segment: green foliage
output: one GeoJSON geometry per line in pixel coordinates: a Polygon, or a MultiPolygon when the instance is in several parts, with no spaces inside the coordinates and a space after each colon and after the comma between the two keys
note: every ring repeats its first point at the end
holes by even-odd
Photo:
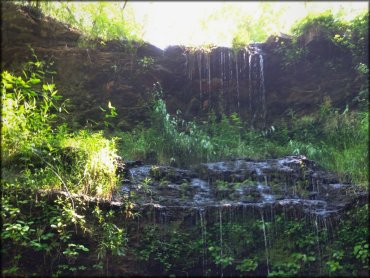
{"type": "MultiPolygon", "coordinates": [[[[305,47],[302,38],[314,34],[321,37],[321,39],[329,41],[337,47],[335,58],[331,59],[327,64],[332,69],[343,66],[340,57],[347,57],[352,60],[352,67],[361,74],[366,74],[368,67],[368,19],[369,15],[368,11],[364,11],[348,22],[342,17],[329,10],[319,13],[310,13],[304,18],[299,20],[292,26],[291,31],[293,38],[291,42],[285,43],[281,40],[278,46],[274,51],[282,57],[282,67],[286,69],[297,66],[299,64],[305,62],[310,50],[305,47]]],[[[318,57],[316,54],[316,58],[322,59],[327,57],[318,57]]]]}
{"type": "MultiPolygon", "coordinates": [[[[188,224],[179,226],[177,222],[168,222],[161,225],[146,226],[140,233],[140,244],[137,250],[140,260],[145,263],[148,272],[157,274],[184,273],[191,275],[205,275],[218,276],[222,273],[226,276],[248,275],[253,276],[304,276],[308,274],[316,276],[339,276],[357,275],[367,268],[368,250],[368,243],[366,219],[367,205],[360,207],[355,207],[338,223],[331,227],[314,219],[309,220],[305,218],[291,217],[284,213],[276,213],[273,219],[266,219],[262,220],[254,217],[252,213],[242,217],[231,217],[229,211],[208,211],[207,216],[194,227],[188,224]],[[263,224],[265,227],[266,241],[268,249],[269,273],[267,271],[263,224]],[[219,219],[219,212],[222,216],[222,225],[215,219],[219,219]]],[[[327,218],[320,221],[332,221],[327,218]]]]}
{"type": "MultiPolygon", "coordinates": [[[[198,128],[196,122],[185,122],[177,116],[170,116],[167,111],[166,104],[160,97],[162,93],[160,86],[157,85],[154,92],[153,109],[151,119],[151,128],[147,129],[138,128],[130,134],[122,134],[121,146],[124,152],[124,156],[130,158],[134,157],[148,160],[152,160],[164,163],[176,163],[180,165],[188,164],[197,161],[201,158],[207,159],[214,151],[208,135],[202,130],[198,128]]],[[[116,134],[119,138],[121,134],[116,134]]]]}
{"type": "Polygon", "coordinates": [[[123,228],[119,227],[112,222],[113,212],[104,213],[94,204],[89,207],[95,210],[95,218],[87,217],[93,214],[86,207],[86,202],[76,197],[72,197],[71,193],[81,193],[106,199],[110,199],[118,181],[116,173],[116,160],[115,139],[104,139],[102,132],[93,133],[89,131],[70,132],[65,124],[58,124],[58,115],[65,109],[53,83],[48,82],[51,71],[48,64],[38,60],[35,55],[36,61],[28,62],[23,73],[24,77],[16,76],[6,71],[2,72],[1,94],[2,100],[2,170],[3,176],[1,181],[2,189],[1,201],[2,205],[2,252],[7,255],[3,260],[3,275],[22,275],[27,272],[36,275],[63,275],[91,271],[91,267],[83,262],[82,258],[89,254],[96,254],[92,257],[100,266],[103,259],[108,260],[108,256],[122,256],[125,250],[126,238],[123,228]],[[57,194],[48,201],[46,194],[57,194]],[[81,243],[81,237],[86,242],[91,242],[91,246],[81,243]],[[66,195],[54,193],[61,189],[66,195]]]}
{"type": "Polygon", "coordinates": [[[145,69],[150,69],[154,64],[155,63],[155,59],[149,56],[144,56],[144,57],[138,60],[138,64],[144,69],[147,70],[145,69]]]}
{"type": "Polygon", "coordinates": [[[6,71],[2,72],[2,81],[1,85],[2,99],[2,117],[3,121],[2,128],[2,158],[7,159],[19,152],[30,153],[32,148],[39,147],[43,144],[43,138],[48,137],[51,132],[51,121],[57,117],[56,111],[62,111],[63,106],[54,84],[42,83],[44,77],[43,64],[38,61],[34,62],[29,62],[27,66],[34,66],[28,71],[24,71],[24,79],[20,76],[15,76],[6,71]]]}
{"type": "Polygon", "coordinates": [[[368,262],[369,256],[369,244],[364,240],[356,244],[354,247],[354,248],[353,252],[356,258],[357,259],[362,262],[366,269],[366,262],[368,262]]]}
{"type": "Polygon", "coordinates": [[[227,116],[223,115],[220,121],[217,120],[215,114],[211,113],[207,121],[202,123],[198,123],[194,121],[187,122],[180,118],[181,114],[179,111],[174,117],[167,112],[166,104],[161,97],[162,92],[159,86],[155,88],[151,121],[151,126],[148,128],[138,127],[130,133],[115,133],[115,136],[121,139],[119,143],[122,155],[129,159],[139,159],[146,160],[150,162],[169,163],[180,166],[185,166],[204,161],[211,161],[241,156],[247,156],[257,158],[265,156],[271,151],[280,153],[280,150],[273,150],[273,146],[268,142],[260,141],[264,136],[262,133],[246,129],[244,129],[244,125],[236,113],[227,116]]]}
{"type": "MultiPolygon", "coordinates": [[[[2,71],[2,163],[3,167],[2,192],[2,252],[7,255],[3,262],[3,275],[74,275],[108,271],[111,258],[124,256],[127,252],[127,230],[116,222],[117,213],[104,211],[98,205],[90,204],[79,198],[72,198],[71,193],[86,194],[110,200],[120,177],[116,175],[116,139],[105,139],[102,132],[84,130],[71,132],[66,125],[58,125],[58,117],[64,109],[64,104],[49,76],[54,73],[51,66],[35,57],[35,61],[28,63],[22,77],[2,71]],[[49,199],[41,189],[61,189],[66,194],[49,199]],[[93,264],[85,264],[86,256],[93,264]]],[[[329,231],[319,226],[316,219],[313,224],[298,218],[288,219],[279,214],[273,219],[255,219],[255,214],[247,219],[229,220],[224,210],[222,223],[204,220],[196,227],[172,227],[148,226],[141,234],[136,254],[148,269],[161,274],[172,274],[179,270],[183,273],[191,272],[194,266],[211,275],[229,274],[252,275],[266,272],[270,268],[269,276],[295,276],[310,273],[347,276],[360,274],[368,269],[368,232],[367,227],[368,205],[354,208],[332,233],[335,240],[328,240],[329,231]],[[269,249],[265,253],[265,243],[269,249]]],[[[299,117],[292,110],[288,121],[261,131],[247,129],[237,114],[223,115],[218,120],[213,112],[205,122],[183,121],[179,112],[176,116],[170,115],[162,98],[162,90],[158,85],[153,92],[151,123],[149,128],[139,127],[131,133],[121,133],[120,151],[127,158],[188,166],[192,163],[238,157],[265,158],[289,154],[302,154],[340,175],[342,180],[366,185],[368,180],[368,111],[342,110],[332,107],[329,99],[325,100],[317,113],[309,116],[299,117]]],[[[366,35],[367,14],[356,18],[353,25],[346,25],[327,13],[317,18],[311,18],[297,27],[297,34],[317,25],[325,26],[324,33],[335,43],[351,52],[357,72],[362,76],[368,73],[367,61],[362,60],[366,35]]],[[[105,4],[95,4],[99,6],[94,16],[97,32],[107,26],[105,4]]],[[[220,192],[236,188],[239,184],[216,181],[213,186],[220,192]]],[[[109,101],[108,109],[104,108],[106,127],[111,126],[109,120],[118,114],[109,101]]],[[[285,52],[286,63],[290,63],[304,56],[305,52],[285,52]]],[[[138,185],[144,194],[151,194],[149,178],[138,185]]],[[[145,70],[155,62],[145,57],[138,62],[145,70]]],[[[132,216],[133,203],[126,203],[125,218],[132,216]]],[[[120,37],[122,33],[113,28],[109,31],[120,37]]],[[[208,219],[218,219],[219,215],[207,215],[208,219]]],[[[158,169],[152,168],[154,178],[158,169]]],[[[185,183],[183,195],[188,188],[185,183]]]]}
{"type": "Polygon", "coordinates": [[[41,188],[57,188],[62,187],[73,192],[95,195],[104,198],[110,198],[117,182],[116,171],[116,154],[114,139],[109,140],[104,138],[102,133],[92,133],[86,130],[70,134],[65,124],[55,127],[58,114],[63,111],[64,105],[53,83],[47,83],[47,65],[37,60],[27,64],[27,68],[23,71],[25,78],[13,75],[6,71],[2,72],[2,101],[3,105],[2,114],[3,123],[2,128],[2,156],[4,164],[9,166],[7,171],[14,171],[20,167],[23,171],[23,176],[27,178],[33,186],[41,188]],[[44,79],[46,83],[42,83],[44,79]]]}
{"type": "Polygon", "coordinates": [[[82,129],[80,132],[76,133],[71,136],[61,139],[60,145],[65,154],[74,165],[69,172],[65,167],[61,169],[63,176],[67,179],[66,183],[72,191],[84,194],[93,195],[104,198],[110,199],[118,181],[116,174],[117,163],[116,160],[117,157],[115,147],[115,142],[114,138],[110,140],[105,139],[102,132],[91,133],[91,132],[82,129]]]}
{"type": "Polygon", "coordinates": [[[344,253],[343,255],[343,251],[337,251],[339,252],[334,252],[332,256],[332,259],[326,262],[326,264],[328,268],[329,273],[337,272],[342,270],[343,268],[343,267],[340,262],[342,260],[344,253]]]}
{"type": "Polygon", "coordinates": [[[125,255],[125,250],[124,248],[126,244],[127,239],[124,232],[124,229],[116,226],[113,222],[115,215],[113,211],[111,210],[104,215],[103,211],[96,205],[94,212],[95,215],[98,220],[99,227],[100,229],[95,233],[98,238],[97,255],[98,259],[104,258],[107,256],[108,252],[113,255],[117,256],[121,256],[125,255]]]}
{"type": "Polygon", "coordinates": [[[222,254],[221,249],[221,247],[216,244],[208,247],[208,250],[211,257],[215,265],[219,266],[223,268],[227,266],[231,265],[234,260],[235,259],[231,256],[226,255],[222,254]]]}
{"type": "Polygon", "coordinates": [[[244,259],[240,264],[236,266],[236,270],[238,270],[242,273],[247,273],[256,270],[258,263],[254,260],[256,259],[244,259]]]}
{"type": "Polygon", "coordinates": [[[337,173],[345,181],[351,180],[364,186],[368,177],[367,165],[368,131],[368,112],[364,111],[351,111],[347,108],[342,112],[335,108],[333,108],[328,98],[322,105],[318,114],[310,117],[304,117],[298,118],[292,114],[292,127],[290,133],[288,146],[293,154],[302,154],[315,161],[324,167],[337,173]]]}
{"type": "Polygon", "coordinates": [[[368,174],[367,168],[368,128],[368,111],[351,111],[347,108],[341,112],[331,105],[330,99],[325,100],[316,114],[299,117],[291,110],[289,114],[291,118],[287,121],[279,123],[265,130],[260,131],[247,129],[235,112],[229,116],[222,115],[221,119],[217,120],[214,113],[210,113],[207,121],[199,123],[183,121],[180,117],[180,113],[172,117],[167,111],[165,102],[160,98],[161,90],[158,86],[157,96],[154,100],[151,122],[151,126],[147,128],[139,127],[130,133],[115,133],[116,137],[120,137],[119,146],[121,154],[128,159],[139,159],[154,163],[172,164],[179,166],[186,166],[205,161],[213,161],[238,157],[247,157],[261,159],[286,155],[304,155],[318,163],[322,166],[337,173],[344,182],[352,181],[361,185],[366,185],[368,174]]]}
{"type": "Polygon", "coordinates": [[[288,7],[283,5],[277,6],[272,3],[263,2],[258,4],[259,6],[257,12],[260,16],[251,13],[245,14],[241,17],[237,24],[237,30],[235,36],[233,37],[232,44],[234,48],[239,48],[244,47],[250,43],[267,41],[266,40],[269,36],[274,34],[278,28],[282,28],[283,23],[278,20],[286,10],[288,7]]]}
{"type": "MultiPolygon", "coordinates": [[[[119,228],[111,222],[114,213],[109,212],[105,215],[97,213],[95,220],[88,216],[93,213],[86,210],[86,202],[76,198],[72,201],[64,197],[58,197],[55,201],[50,203],[45,196],[39,195],[35,200],[35,190],[27,187],[27,183],[19,182],[11,184],[7,183],[2,183],[2,220],[3,224],[2,237],[2,252],[9,255],[3,261],[3,274],[31,272],[44,275],[48,274],[63,275],[77,272],[82,273],[91,269],[89,265],[83,264],[81,260],[88,252],[97,255],[92,259],[98,262],[105,258],[107,253],[119,256],[123,254],[126,243],[126,239],[123,228],[119,228]],[[29,265],[30,251],[33,255],[34,265],[29,265]],[[81,244],[81,238],[90,245],[81,244]]],[[[94,204],[91,208],[101,212],[94,204]]]]}
{"type": "Polygon", "coordinates": [[[369,256],[368,252],[369,240],[369,233],[367,225],[368,217],[368,204],[361,206],[356,206],[353,210],[346,213],[346,218],[340,224],[333,236],[340,239],[340,240],[334,242],[330,245],[326,246],[326,250],[329,252],[330,256],[326,263],[326,267],[330,275],[337,276],[356,276],[363,271],[368,271],[368,260],[369,256]]]}
{"type": "MultiPolygon", "coordinates": [[[[357,15],[357,18],[353,20],[354,26],[362,26],[355,29],[356,40],[362,45],[358,47],[363,49],[365,45],[363,40],[367,38],[366,29],[365,25],[367,20],[366,16],[367,8],[361,11],[354,11],[350,5],[345,6],[334,5],[331,3],[322,3],[306,2],[290,4],[286,3],[265,3],[256,3],[254,7],[246,5],[244,7],[231,4],[225,4],[220,10],[209,16],[209,21],[217,19],[232,18],[235,27],[232,31],[232,44],[234,48],[241,48],[253,42],[264,42],[270,35],[275,35],[279,32],[294,35],[299,35],[314,25],[320,25],[328,27],[333,30],[339,26],[338,24],[345,25],[345,18],[352,18],[357,15]],[[303,13],[298,14],[293,12],[298,10],[303,13]],[[356,38],[362,38],[361,41],[356,38]]],[[[337,31],[331,35],[340,34],[337,31]]],[[[297,55],[294,50],[292,55],[297,55]]],[[[347,31],[344,27],[342,30],[347,31]]]]}
{"type": "Polygon", "coordinates": [[[120,40],[140,40],[142,36],[142,30],[143,26],[136,20],[130,3],[126,5],[122,2],[79,2],[47,2],[39,1],[39,7],[45,15],[50,16],[68,24],[72,27],[76,28],[82,32],[85,36],[90,39],[111,40],[115,39],[120,40]]]}
{"type": "Polygon", "coordinates": [[[176,227],[169,227],[170,230],[164,231],[158,226],[151,226],[147,225],[144,230],[140,242],[140,246],[138,250],[138,254],[139,260],[146,263],[146,267],[150,269],[155,269],[159,267],[161,274],[168,274],[175,269],[188,268],[192,265],[192,260],[199,260],[196,257],[192,259],[192,253],[193,249],[189,240],[188,242],[189,234],[183,233],[176,227]]]}
{"type": "Polygon", "coordinates": [[[306,33],[312,29],[316,29],[323,33],[327,37],[333,37],[339,33],[344,33],[345,29],[344,23],[334,16],[330,10],[326,10],[320,14],[310,14],[295,24],[292,28],[292,33],[297,37],[301,35],[306,33]]]}
{"type": "Polygon", "coordinates": [[[101,107],[100,108],[103,113],[105,113],[104,116],[105,119],[104,122],[103,121],[105,127],[113,126],[112,123],[109,122],[109,119],[117,117],[118,114],[115,107],[113,106],[112,105],[110,101],[108,103],[107,109],[105,109],[101,107]]]}

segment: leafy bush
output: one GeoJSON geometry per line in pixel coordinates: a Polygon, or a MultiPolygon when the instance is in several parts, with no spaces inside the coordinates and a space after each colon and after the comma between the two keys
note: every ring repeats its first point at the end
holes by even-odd
{"type": "Polygon", "coordinates": [[[45,63],[37,60],[27,64],[27,68],[24,72],[24,78],[13,75],[6,71],[2,72],[2,101],[3,105],[2,114],[2,157],[4,165],[7,166],[7,171],[23,170],[23,176],[27,178],[39,188],[61,188],[75,192],[88,194],[109,199],[117,183],[116,170],[116,152],[114,139],[109,140],[104,138],[102,133],[92,133],[86,130],[75,133],[69,133],[67,125],[60,125],[53,127],[58,116],[64,109],[64,105],[53,83],[44,83],[46,80],[45,63]]]}
{"type": "Polygon", "coordinates": [[[104,139],[102,132],[93,133],[87,130],[71,133],[66,125],[57,123],[58,116],[63,110],[63,103],[53,83],[47,83],[46,63],[37,60],[28,63],[24,71],[24,77],[14,75],[6,71],[2,72],[1,92],[2,104],[2,132],[1,136],[2,154],[2,194],[1,198],[2,208],[2,252],[7,254],[6,259],[2,255],[3,275],[22,275],[26,273],[34,275],[62,275],[81,273],[95,269],[80,260],[87,254],[97,254],[91,258],[98,268],[104,268],[103,262],[110,256],[120,256],[124,254],[126,242],[124,230],[113,223],[114,212],[103,214],[96,203],[90,207],[95,210],[95,217],[86,217],[94,214],[86,209],[86,202],[79,198],[71,197],[71,193],[81,193],[110,200],[118,180],[116,173],[116,160],[115,139],[104,139]],[[65,192],[66,196],[55,195],[55,191],[60,189],[65,192]],[[79,241],[84,238],[84,245],[79,241]],[[51,194],[48,199],[46,194],[51,194]],[[85,243],[91,242],[91,246],[85,243]]]}
{"type": "Polygon", "coordinates": [[[325,38],[329,40],[342,49],[342,51],[346,51],[351,54],[353,65],[357,66],[360,64],[368,64],[368,32],[369,12],[367,11],[360,14],[352,20],[348,22],[335,17],[330,11],[326,11],[317,15],[309,15],[296,23],[292,28],[292,32],[297,38],[305,34],[311,30],[316,30],[325,38]]]}
{"type": "Polygon", "coordinates": [[[3,129],[2,136],[3,152],[2,154],[4,159],[7,159],[19,152],[30,153],[33,147],[40,147],[44,142],[44,138],[49,138],[52,131],[50,123],[56,116],[52,109],[61,111],[62,106],[57,106],[57,102],[60,98],[57,94],[54,84],[42,84],[41,89],[39,85],[41,81],[40,75],[33,72],[29,78],[27,74],[24,79],[19,76],[14,76],[5,70],[2,74],[2,101],[3,105],[2,109],[3,129]]]}
{"type": "MultiPolygon", "coordinates": [[[[143,26],[136,20],[131,7],[123,3],[116,2],[97,2],[83,3],[61,2],[46,2],[28,2],[26,7],[34,7],[38,9],[38,11],[64,22],[75,28],[79,29],[83,33],[85,37],[93,39],[110,40],[114,39],[123,40],[131,39],[140,40],[142,36],[142,30],[143,26]]],[[[25,1],[21,1],[23,5],[25,1]]],[[[89,45],[91,46],[91,41],[89,45]]]]}

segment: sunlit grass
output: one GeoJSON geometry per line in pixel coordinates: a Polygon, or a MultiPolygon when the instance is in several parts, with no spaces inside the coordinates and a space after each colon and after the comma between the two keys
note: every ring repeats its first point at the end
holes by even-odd
{"type": "Polygon", "coordinates": [[[83,130],[76,135],[61,141],[61,148],[67,151],[69,156],[72,157],[72,170],[69,174],[72,182],[73,180],[76,184],[71,183],[71,189],[74,185],[78,189],[79,193],[110,199],[117,184],[118,179],[116,175],[116,158],[117,158],[114,140],[109,140],[103,137],[103,132],[93,133],[83,130]]]}

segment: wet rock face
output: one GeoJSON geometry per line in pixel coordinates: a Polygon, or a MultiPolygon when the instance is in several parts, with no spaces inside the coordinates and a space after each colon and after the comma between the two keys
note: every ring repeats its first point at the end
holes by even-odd
{"type": "Polygon", "coordinates": [[[181,215],[186,211],[202,209],[210,210],[222,207],[233,207],[237,210],[243,208],[273,209],[279,211],[293,208],[303,213],[319,215],[326,217],[338,213],[358,200],[366,199],[365,193],[361,193],[355,185],[341,183],[335,175],[324,171],[318,167],[311,161],[302,156],[289,156],[278,159],[272,159],[263,161],[244,159],[200,164],[188,170],[165,166],[143,165],[136,163],[129,163],[127,167],[129,178],[122,188],[123,192],[143,209],[151,207],[167,211],[172,211],[171,215],[176,218],[174,211],[182,211],[181,215]]]}
{"type": "Polygon", "coordinates": [[[310,50],[313,54],[307,60],[287,69],[279,47],[289,45],[291,38],[287,36],[271,37],[265,43],[255,44],[261,51],[261,57],[253,56],[251,49],[241,49],[237,51],[223,47],[216,47],[208,51],[194,51],[182,46],[172,46],[164,50],[159,49],[147,43],[140,44],[132,42],[112,40],[103,45],[96,41],[83,41],[79,32],[62,23],[47,17],[36,16],[31,12],[18,7],[11,3],[2,3],[2,68],[9,70],[19,70],[20,65],[33,57],[28,45],[32,47],[40,60],[53,60],[56,73],[54,80],[59,92],[66,98],[70,98],[72,104],[69,108],[74,122],[86,125],[88,119],[103,123],[104,116],[99,107],[110,102],[117,108],[119,117],[112,120],[117,128],[128,130],[149,118],[149,103],[154,83],[158,82],[162,85],[164,98],[171,113],[181,110],[185,118],[206,117],[209,111],[228,114],[236,112],[244,119],[248,120],[261,111],[257,117],[264,118],[268,124],[282,118],[290,107],[302,114],[313,112],[322,102],[324,97],[330,97],[334,106],[343,107],[353,99],[359,91],[362,82],[356,82],[356,73],[348,63],[352,60],[333,52],[334,48],[318,36],[306,36],[302,47],[310,50]],[[341,59],[343,65],[334,61],[333,59],[341,59]]]}

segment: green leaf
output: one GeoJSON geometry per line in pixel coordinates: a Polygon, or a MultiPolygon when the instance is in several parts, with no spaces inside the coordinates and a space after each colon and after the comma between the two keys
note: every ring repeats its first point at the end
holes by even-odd
{"type": "Polygon", "coordinates": [[[41,79],[35,78],[31,78],[31,80],[30,78],[28,82],[34,85],[37,84],[39,84],[41,81],[41,79]]]}

